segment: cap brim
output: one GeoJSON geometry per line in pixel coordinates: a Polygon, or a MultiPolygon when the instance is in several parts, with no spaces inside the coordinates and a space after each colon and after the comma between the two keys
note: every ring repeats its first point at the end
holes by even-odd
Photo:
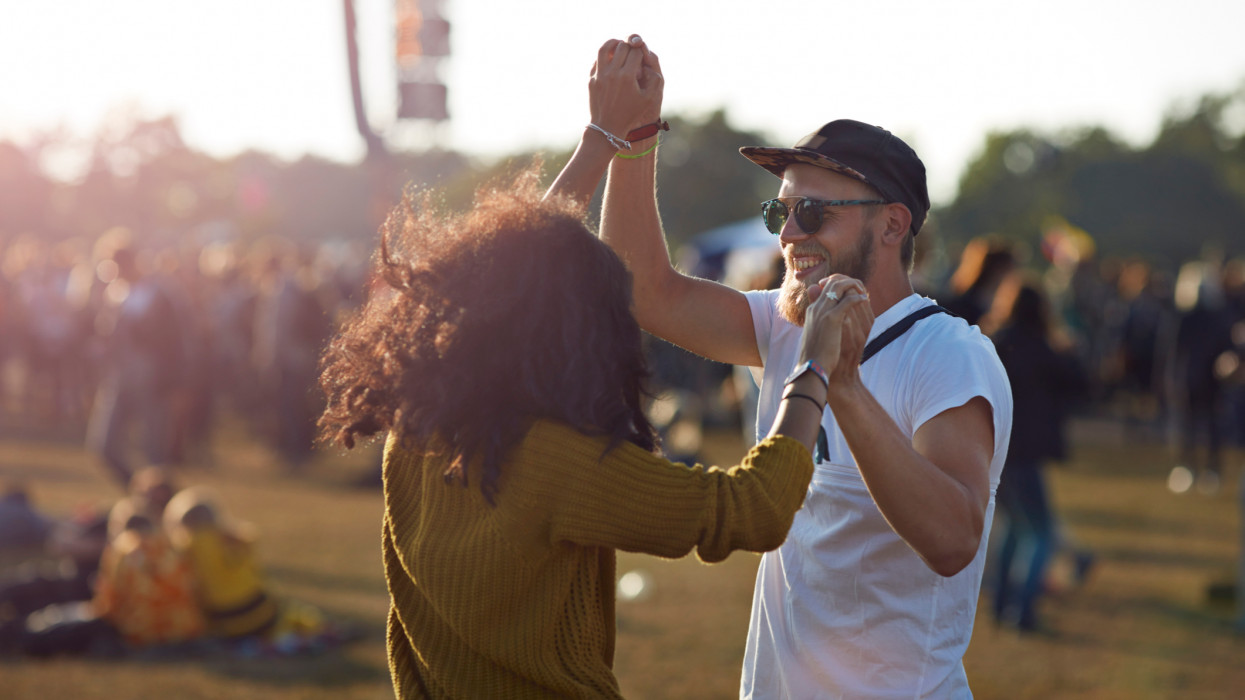
{"type": "Polygon", "coordinates": [[[743,147],[738,150],[743,156],[782,179],[785,170],[789,165],[797,163],[807,164],[837,172],[848,177],[870,184],[869,180],[860,172],[832,158],[808,150],[788,148],[760,147],[743,147]]]}

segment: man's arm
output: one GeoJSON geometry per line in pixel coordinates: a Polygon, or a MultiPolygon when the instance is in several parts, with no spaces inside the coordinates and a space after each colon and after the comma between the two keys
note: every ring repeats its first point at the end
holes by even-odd
{"type": "MultiPolygon", "coordinates": [[[[637,126],[654,121],[660,113],[664,82],[656,66],[656,57],[651,55],[639,35],[632,35],[627,41],[609,40],[602,45],[591,70],[589,84],[590,106],[590,123],[621,137],[637,126]]],[[[556,196],[571,198],[585,209],[617,151],[604,134],[586,126],[574,153],[545,194],[546,199],[556,196]]]]}
{"type": "MultiPolygon", "coordinates": [[[[989,470],[995,442],[992,407],[985,398],[975,397],[960,406],[943,411],[921,425],[909,440],[863,383],[858,368],[873,320],[873,312],[866,304],[854,308],[842,325],[840,360],[830,372],[827,404],[846,440],[871,497],[892,529],[936,572],[946,577],[956,574],[973,560],[980,544],[989,496],[989,470]]],[[[824,284],[840,292],[861,283],[841,275],[833,275],[824,284]]]]}
{"type": "Polygon", "coordinates": [[[976,555],[982,535],[989,494],[989,468],[995,440],[991,407],[987,400],[978,396],[963,405],[943,412],[921,425],[910,442],[868,390],[859,382],[852,386],[832,386],[829,405],[845,437],[872,498],[891,527],[938,574],[951,577],[969,564],[976,555]]]}
{"type": "Polygon", "coordinates": [[[671,264],[656,201],[655,184],[656,152],[634,159],[613,158],[610,164],[602,212],[601,237],[626,263],[634,278],[634,312],[641,326],[647,331],[697,354],[724,363],[757,366],[761,364],[748,302],[742,293],[727,286],[682,275],[671,264]]]}

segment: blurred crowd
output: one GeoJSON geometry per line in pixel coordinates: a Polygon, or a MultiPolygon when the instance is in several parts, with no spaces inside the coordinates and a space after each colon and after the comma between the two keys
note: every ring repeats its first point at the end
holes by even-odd
{"type": "Polygon", "coordinates": [[[1008,309],[999,307],[998,293],[1011,275],[1027,274],[1050,308],[1050,343],[1075,359],[1086,377],[1085,389],[1076,406],[1080,413],[1120,419],[1133,437],[1167,441],[1172,447],[1175,490],[1184,490],[1195,483],[1208,493],[1218,489],[1226,445],[1245,445],[1245,259],[1228,259],[1212,254],[1201,260],[1187,261],[1172,270],[1155,267],[1140,259],[1096,259],[1073,239],[1048,241],[1042,251],[1043,266],[1034,266],[1026,250],[1002,239],[978,238],[965,245],[958,265],[939,288],[924,290],[949,309],[989,332],[998,328],[1008,309]]]}
{"type": "MultiPolygon", "coordinates": [[[[315,387],[318,353],[339,319],[362,302],[367,286],[368,252],[356,245],[317,245],[272,237],[247,244],[227,240],[175,247],[145,246],[127,229],[112,229],[95,240],[45,241],[28,234],[4,242],[0,259],[0,434],[82,436],[119,485],[125,486],[137,465],[211,464],[210,437],[221,418],[237,419],[253,436],[268,442],[288,467],[296,469],[310,458],[319,397],[315,387]]],[[[1209,257],[1166,270],[1139,259],[1099,259],[1081,237],[1046,236],[1039,252],[994,236],[971,239],[960,249],[957,264],[930,264],[936,256],[918,254],[917,289],[975,325],[988,320],[997,291],[1008,276],[1022,270],[1036,275],[1049,302],[1056,343],[1072,351],[1086,374],[1087,386],[1078,409],[1119,419],[1142,436],[1171,441],[1175,484],[1214,490],[1221,474],[1224,445],[1245,443],[1245,260],[1209,257]]],[[[709,363],[649,338],[655,391],[654,422],[664,427],[667,448],[678,458],[696,459],[702,427],[738,423],[751,440],[754,387],[747,373],[709,363]]],[[[694,273],[744,289],[777,285],[783,269],[776,247],[727,250],[717,258],[684,261],[694,273]]]]}
{"type": "Polygon", "coordinates": [[[276,237],[245,244],[227,240],[178,247],[145,245],[128,230],[117,228],[92,241],[76,239],[52,244],[32,235],[16,236],[0,248],[0,434],[83,436],[119,485],[126,486],[137,465],[210,464],[210,435],[222,416],[238,416],[254,435],[268,442],[290,468],[299,468],[310,456],[317,397],[314,387],[319,352],[337,318],[359,303],[365,282],[367,253],[349,245],[310,245],[276,237]],[[139,436],[134,446],[127,443],[134,431],[139,436]]]}
{"type": "MultiPolygon", "coordinates": [[[[203,600],[205,558],[240,562],[244,590],[260,589],[246,536],[226,527],[213,544],[185,533],[218,520],[211,504],[180,503],[176,515],[166,509],[173,493],[165,469],[184,464],[211,465],[213,432],[225,421],[268,445],[295,474],[310,458],[320,396],[316,384],[319,352],[339,321],[362,302],[368,286],[368,252],[351,245],[312,245],[274,238],[243,244],[231,239],[179,247],[145,245],[126,229],[112,229],[94,241],[51,242],[20,235],[0,245],[0,435],[82,440],[127,496],[110,514],[83,514],[60,520],[38,513],[19,485],[0,498],[0,559],[11,541],[39,544],[42,569],[0,569],[0,617],[8,613],[8,630],[47,630],[45,635],[10,636],[8,643],[36,653],[110,640],[119,648],[152,643],[134,629],[133,610],[145,621],[154,614],[177,631],[156,634],[155,642],[199,640],[212,628],[212,613],[194,607],[203,600]],[[125,592],[150,577],[160,578],[179,623],[125,592]]],[[[1068,538],[1046,493],[1041,467],[1066,457],[1066,422],[1074,415],[1113,419],[1131,438],[1167,443],[1171,450],[1170,489],[1214,494],[1223,479],[1227,446],[1245,446],[1245,260],[1212,255],[1167,269],[1136,259],[1099,259],[1083,235],[1047,235],[1037,251],[997,236],[971,239],[953,259],[918,251],[916,289],[992,336],[1011,379],[1016,407],[1012,447],[997,498],[999,519],[986,588],[994,594],[995,616],[1024,630],[1038,629],[1037,601],[1049,588],[1052,563],[1066,558],[1074,583],[1087,576],[1094,557],[1068,538]]],[[[652,377],[650,415],[672,460],[699,462],[705,427],[738,426],[749,444],[754,438],[756,387],[748,371],[711,363],[651,337],[646,339],[652,377]]],[[[775,246],[753,246],[684,259],[685,269],[744,290],[780,285],[784,266],[775,246]]],[[[262,615],[273,626],[278,619],[268,605],[262,615]]]]}

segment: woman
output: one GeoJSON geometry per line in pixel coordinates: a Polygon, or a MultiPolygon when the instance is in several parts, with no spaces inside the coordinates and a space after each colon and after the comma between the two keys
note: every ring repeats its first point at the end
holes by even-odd
{"type": "Polygon", "coordinates": [[[1066,458],[1065,421],[1069,403],[1087,391],[1087,378],[1075,355],[1069,352],[1071,342],[1051,329],[1050,305],[1039,281],[1020,271],[1005,276],[982,327],[991,337],[1011,382],[1014,410],[1013,428],[1005,465],[997,491],[998,510],[1007,518],[997,559],[994,610],[997,621],[1015,624],[1019,630],[1029,632],[1040,629],[1036,606],[1042,592],[1048,563],[1056,546],[1057,522],[1051,507],[1042,470],[1047,461],[1066,458]],[[1012,565],[1018,550],[1025,548],[1029,556],[1020,572],[1012,565]]]}

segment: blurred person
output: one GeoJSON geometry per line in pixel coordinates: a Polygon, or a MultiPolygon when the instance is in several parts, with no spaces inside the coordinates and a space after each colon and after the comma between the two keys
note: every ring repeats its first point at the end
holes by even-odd
{"type": "Polygon", "coordinates": [[[94,653],[112,655],[131,649],[147,649],[183,644],[199,638],[205,626],[194,595],[194,580],[187,559],[172,548],[156,522],[146,515],[135,511],[131,501],[123,499],[116,504],[109,515],[109,520],[120,524],[104,549],[101,558],[100,572],[93,585],[93,592],[84,599],[56,600],[25,614],[16,627],[10,625],[10,644],[28,655],[42,657],[64,654],[94,653]]]}
{"type": "Polygon", "coordinates": [[[71,292],[72,274],[76,261],[72,243],[49,246],[35,239],[35,252],[29,265],[18,280],[18,302],[22,305],[25,322],[25,356],[27,409],[44,421],[56,422],[80,419],[83,411],[83,353],[86,337],[82,316],[74,305],[71,292]]]}
{"type": "MultiPolygon", "coordinates": [[[[808,486],[819,412],[824,408],[826,385],[814,371],[795,379],[781,398],[774,430],[730,470],[675,464],[657,455],[655,430],[641,409],[644,364],[639,327],[630,311],[630,278],[621,260],[588,230],[583,220],[592,191],[615,153],[607,143],[588,134],[542,201],[535,171],[522,172],[514,184],[479,191],[472,211],[456,216],[435,211],[433,194],[407,201],[386,221],[377,267],[389,289],[376,293],[330,344],[321,381],[329,398],[320,435],[349,448],[359,439],[388,432],[384,461],[385,512],[383,542],[390,598],[389,654],[395,689],[399,697],[619,697],[612,666],[615,629],[615,549],[677,558],[695,549],[704,562],[719,561],[736,549],[767,550],[781,543],[808,486]]],[[[624,133],[655,107],[662,79],[636,39],[603,44],[591,77],[591,119],[605,129],[624,133]]],[[[817,285],[797,354],[820,371],[834,371],[844,338],[866,320],[865,297],[846,288],[825,295],[817,285]]]]}
{"type": "Polygon", "coordinates": [[[1117,379],[1117,372],[1111,361],[1119,342],[1119,328],[1124,316],[1118,297],[1117,285],[1107,280],[1114,268],[1112,261],[1098,262],[1091,243],[1086,243],[1080,252],[1055,261],[1055,265],[1048,272],[1052,312],[1059,315],[1061,326],[1077,339],[1077,351],[1085,367],[1090,383],[1090,402],[1098,405],[1108,399],[1117,379]]]}
{"type": "Polygon", "coordinates": [[[1176,280],[1175,303],[1180,316],[1170,343],[1167,380],[1176,420],[1176,449],[1179,461],[1170,474],[1168,485],[1173,491],[1182,492],[1195,485],[1205,493],[1217,492],[1222,476],[1222,424],[1225,408],[1222,382],[1215,372],[1215,362],[1223,353],[1232,349],[1231,321],[1217,277],[1205,262],[1189,262],[1182,266],[1176,280]]]}
{"type": "Polygon", "coordinates": [[[1218,362],[1219,374],[1228,386],[1229,423],[1234,443],[1239,447],[1245,447],[1245,258],[1234,258],[1225,263],[1223,271],[1223,287],[1226,306],[1231,324],[1231,336],[1235,351],[1222,356],[1218,362]]]}
{"type": "Polygon", "coordinates": [[[757,434],[770,430],[786,386],[811,372],[796,352],[812,290],[824,286],[835,297],[854,289],[868,294],[867,320],[843,333],[842,357],[826,378],[830,411],[823,413],[815,478],[783,546],[761,557],[740,690],[743,697],[969,697],[962,657],[970,639],[994,505],[993,490],[1002,469],[1011,425],[1011,390],[991,343],[977,329],[913,292],[909,276],[917,237],[929,208],[924,165],[910,147],[882,128],[844,119],[829,122],[791,148],[743,148],[740,153],[781,179],[779,197],[762,204],[763,219],[782,247],[788,271],[779,289],[746,293],[680,274],[671,264],[655,197],[656,145],[652,138],[621,139],[618,135],[654,121],[660,110],[656,104],[610,135],[586,130],[585,141],[612,146],[600,234],[628,264],[635,278],[634,309],[642,328],[675,344],[716,361],[751,366],[760,386],[757,434]],[[874,343],[866,362],[866,338],[874,343]]]}
{"type": "Polygon", "coordinates": [[[207,489],[192,487],[178,492],[169,502],[164,513],[164,526],[175,549],[188,559],[199,609],[206,621],[206,634],[233,644],[262,644],[265,650],[286,653],[298,652],[332,640],[338,631],[326,625],[319,610],[304,603],[279,597],[272,591],[257,557],[257,532],[251,524],[235,522],[224,513],[216,498],[207,489]]]}
{"type": "Polygon", "coordinates": [[[5,565],[12,561],[22,559],[31,554],[42,550],[54,526],[54,520],[37,510],[31,501],[28,490],[23,483],[11,481],[5,481],[0,492],[0,565],[5,565]]]}
{"type": "Polygon", "coordinates": [[[290,248],[277,253],[270,259],[267,279],[256,306],[255,354],[258,371],[267,389],[270,417],[275,419],[274,431],[275,445],[288,467],[298,469],[309,461],[312,453],[316,407],[314,389],[319,354],[332,329],[327,310],[318,297],[320,280],[296,249],[290,248]]]}
{"type": "Polygon", "coordinates": [[[172,546],[161,525],[161,520],[133,509],[132,505],[123,501],[116,506],[109,519],[121,523],[103,554],[92,603],[95,615],[111,624],[128,645],[137,648],[184,643],[200,638],[205,630],[205,621],[196,598],[196,582],[191,564],[187,557],[172,546]]]}
{"type": "Polygon", "coordinates": [[[218,410],[233,410],[253,419],[257,407],[259,377],[254,366],[256,322],[255,318],[258,293],[256,282],[238,248],[231,246],[205,247],[200,263],[210,287],[206,311],[213,342],[212,374],[215,378],[213,385],[213,407],[218,410]]]}
{"type": "Polygon", "coordinates": [[[129,453],[128,432],[135,423],[142,429],[142,450],[148,464],[170,464],[173,458],[175,413],[187,368],[185,320],[173,295],[162,280],[141,270],[137,250],[130,245],[122,245],[113,251],[112,261],[116,269],[116,278],[109,286],[115,299],[119,299],[103,365],[103,372],[87,431],[87,446],[99,454],[115,480],[124,487],[129,483],[133,470],[129,453]]]}
{"type": "Polygon", "coordinates": [[[225,638],[236,638],[268,633],[276,625],[279,612],[276,600],[270,595],[255,553],[255,532],[249,525],[232,524],[221,512],[214,498],[201,488],[189,488],[176,493],[165,509],[164,526],[177,550],[188,558],[194,576],[199,605],[207,621],[209,634],[225,638]]]}
{"type": "Polygon", "coordinates": [[[1124,388],[1131,396],[1126,415],[1127,425],[1153,425],[1162,417],[1164,393],[1161,380],[1163,375],[1160,341],[1165,327],[1172,325],[1174,314],[1167,276],[1143,262],[1135,261],[1125,267],[1120,280],[1120,296],[1125,308],[1119,343],[1124,388]]]}
{"type": "Polygon", "coordinates": [[[1015,255],[1010,244],[997,236],[972,238],[963,248],[958,266],[947,283],[947,295],[942,304],[949,312],[965,319],[970,325],[977,325],[982,316],[990,309],[995,292],[1002,279],[1016,267],[1015,255]]]}
{"type": "Polygon", "coordinates": [[[1006,518],[994,568],[994,613],[997,621],[1013,624],[1022,631],[1039,630],[1038,603],[1046,581],[1048,564],[1057,546],[1057,519],[1053,513],[1043,473],[1047,461],[1065,459],[1067,451],[1065,428],[1070,403],[1087,392],[1088,380],[1067,336],[1053,328],[1050,304],[1039,280],[1030,275],[1013,271],[1002,281],[990,311],[983,319],[982,328],[992,338],[1011,385],[1014,409],[1012,433],[1005,466],[997,490],[998,513],[1006,518]],[[1016,566],[1017,555],[1025,551],[1029,556],[1022,566],[1016,566]]]}
{"type": "MultiPolygon", "coordinates": [[[[150,466],[136,472],[129,482],[127,494],[106,509],[86,508],[66,519],[38,513],[29,504],[24,489],[15,492],[15,503],[27,500],[20,507],[25,512],[20,519],[29,527],[35,525],[35,518],[44,522],[40,548],[26,551],[0,584],[0,608],[8,607],[16,614],[24,616],[50,605],[89,601],[96,584],[103,554],[106,548],[124,529],[131,516],[142,515],[159,527],[164,509],[176,486],[167,470],[157,466],[150,466]]],[[[20,532],[20,527],[0,528],[0,535],[20,532]]]]}
{"type": "Polygon", "coordinates": [[[173,496],[178,490],[177,483],[169,469],[160,465],[149,465],[134,472],[130,480],[127,494],[110,511],[108,523],[108,537],[110,541],[120,534],[130,516],[136,514],[145,516],[158,528],[162,527],[164,510],[173,496]]]}
{"type": "MultiPolygon", "coordinates": [[[[179,319],[182,350],[182,376],[176,389],[171,433],[170,462],[177,464],[193,463],[206,466],[212,463],[210,443],[213,425],[212,403],[213,388],[220,379],[213,372],[216,337],[212,332],[207,310],[206,281],[200,273],[196,260],[182,261],[183,254],[167,248],[156,256],[154,265],[179,319]]],[[[183,256],[193,257],[188,250],[183,256]]]]}
{"type": "Polygon", "coordinates": [[[0,568],[0,624],[23,621],[33,612],[57,604],[90,601],[100,561],[100,556],[107,542],[107,512],[97,513],[92,510],[70,518],[63,519],[40,513],[49,525],[40,548],[15,550],[8,553],[13,558],[0,568]]]}

